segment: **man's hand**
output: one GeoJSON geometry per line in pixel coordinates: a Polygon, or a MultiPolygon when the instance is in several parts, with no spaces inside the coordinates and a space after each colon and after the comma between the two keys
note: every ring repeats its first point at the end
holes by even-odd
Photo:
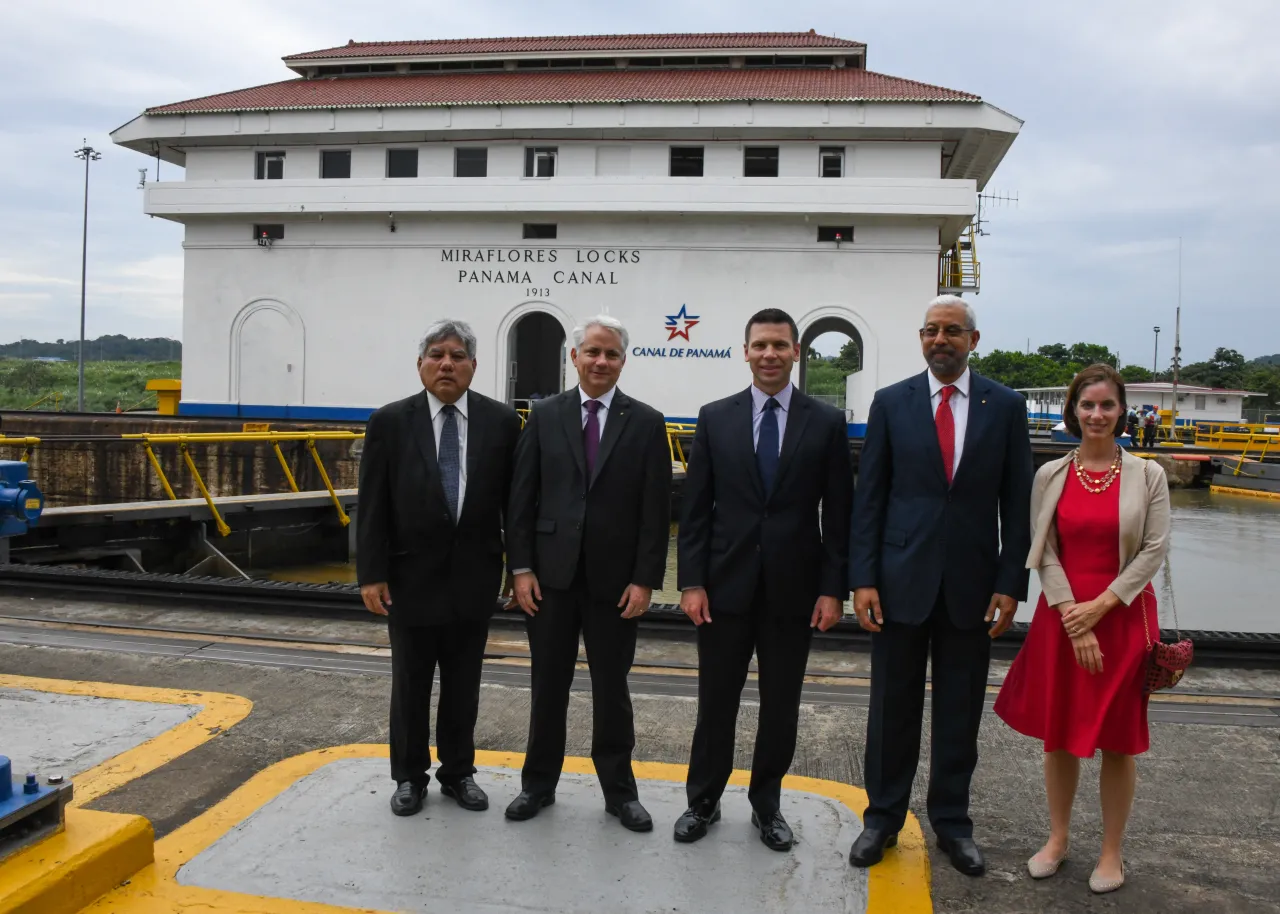
{"type": "Polygon", "coordinates": [[[378,582],[360,586],[360,592],[364,605],[368,611],[378,615],[384,616],[388,615],[387,607],[392,603],[390,592],[386,582],[378,582]]]}
{"type": "Polygon", "coordinates": [[[878,589],[874,587],[862,587],[856,589],[854,593],[854,607],[859,623],[863,629],[872,632],[879,632],[884,624],[878,589]]]}
{"type": "Polygon", "coordinates": [[[1103,657],[1096,635],[1091,631],[1077,637],[1072,637],[1071,642],[1077,661],[1081,667],[1091,674],[1101,673],[1103,668],[1103,657]]]}
{"type": "Polygon", "coordinates": [[[1013,621],[1017,608],[1017,601],[1013,597],[1001,594],[993,594],[985,615],[985,621],[990,624],[995,619],[995,624],[989,629],[989,635],[993,639],[1003,634],[1009,627],[1013,621]]]}
{"type": "Polygon", "coordinates": [[[822,632],[826,632],[836,624],[843,617],[843,607],[841,601],[831,596],[819,596],[816,602],[811,620],[811,628],[816,628],[822,632]]]}
{"type": "Polygon", "coordinates": [[[682,592],[680,605],[683,612],[697,625],[705,623],[711,623],[712,619],[709,613],[709,603],[706,590],[702,587],[693,587],[682,592]]]}
{"type": "Polygon", "coordinates": [[[539,583],[535,573],[530,571],[515,575],[514,589],[516,602],[527,615],[532,616],[538,612],[539,607],[537,602],[542,600],[539,583]]]}
{"type": "Polygon", "coordinates": [[[652,592],[652,588],[636,584],[630,584],[624,592],[618,604],[619,607],[625,607],[620,618],[627,619],[637,618],[649,608],[652,592]]]}

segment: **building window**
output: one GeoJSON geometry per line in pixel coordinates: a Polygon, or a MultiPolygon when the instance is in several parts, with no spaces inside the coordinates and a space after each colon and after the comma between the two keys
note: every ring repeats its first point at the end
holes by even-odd
{"type": "Polygon", "coordinates": [[[844,165],[845,149],[841,147],[820,147],[820,177],[827,178],[840,178],[844,176],[844,165]]]}
{"type": "Polygon", "coordinates": [[[817,230],[817,242],[838,242],[845,243],[853,241],[853,226],[819,226],[817,230]]]}
{"type": "Polygon", "coordinates": [[[670,176],[687,177],[702,177],[704,173],[704,147],[698,146],[671,146],[670,151],[670,176]]]}
{"type": "Polygon", "coordinates": [[[265,151],[256,153],[255,178],[260,180],[267,179],[282,179],[285,154],[285,151],[265,151]]]}
{"type": "Polygon", "coordinates": [[[523,226],[523,238],[537,240],[553,239],[557,238],[557,224],[543,224],[525,223],[523,226]]]}
{"type": "Polygon", "coordinates": [[[525,177],[549,178],[555,176],[556,170],[557,148],[553,147],[527,147],[525,151],[525,177]]]}
{"type": "Polygon", "coordinates": [[[455,149],[455,177],[478,177],[482,178],[487,176],[487,148],[459,147],[455,149]]]}
{"type": "Polygon", "coordinates": [[[766,147],[762,146],[747,146],[744,152],[744,177],[778,177],[779,148],[775,146],[766,147]]]}
{"type": "Polygon", "coordinates": [[[1206,410],[1206,395],[1196,395],[1194,401],[1194,408],[1197,410],[1206,410]]]}
{"type": "Polygon", "coordinates": [[[386,175],[389,178],[418,178],[418,149],[387,149],[386,175]]]}
{"type": "Polygon", "coordinates": [[[325,179],[346,179],[351,177],[351,155],[350,150],[321,150],[321,165],[320,178],[325,179]]]}
{"type": "Polygon", "coordinates": [[[284,224],[255,224],[253,227],[253,238],[261,244],[265,241],[269,241],[280,240],[284,238],[284,224]]]}

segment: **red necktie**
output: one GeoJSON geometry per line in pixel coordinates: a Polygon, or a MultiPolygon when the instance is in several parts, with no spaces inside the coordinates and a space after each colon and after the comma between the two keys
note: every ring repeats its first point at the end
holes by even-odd
{"type": "Polygon", "coordinates": [[[941,399],[935,415],[936,428],[946,477],[949,486],[952,482],[955,450],[955,429],[954,416],[949,401],[956,388],[952,385],[947,385],[941,388],[941,399]]]}

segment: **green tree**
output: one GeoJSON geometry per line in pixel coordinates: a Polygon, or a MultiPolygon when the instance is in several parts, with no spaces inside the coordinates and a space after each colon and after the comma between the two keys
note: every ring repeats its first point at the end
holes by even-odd
{"type": "Polygon", "coordinates": [[[1054,362],[1061,364],[1065,364],[1070,361],[1070,350],[1065,344],[1058,343],[1041,346],[1037,349],[1038,354],[1054,362]]]}
{"type": "Polygon", "coordinates": [[[1134,364],[1130,364],[1121,369],[1120,372],[1126,383],[1139,383],[1152,381],[1154,377],[1151,371],[1139,365],[1134,364]]]}
{"type": "Polygon", "coordinates": [[[1068,361],[1077,364],[1082,367],[1097,363],[1102,363],[1116,366],[1117,357],[1105,346],[1097,344],[1077,342],[1070,347],[1068,361]]]}
{"type": "Polygon", "coordinates": [[[1014,351],[993,350],[988,356],[971,356],[970,363],[974,371],[1010,387],[1017,388],[1062,386],[1068,384],[1076,369],[1072,366],[1060,364],[1044,354],[1038,353],[1030,355],[1014,351]]]}
{"type": "Polygon", "coordinates": [[[846,375],[861,369],[861,352],[858,343],[850,338],[842,347],[838,355],[834,358],[833,363],[846,375]]]}
{"type": "Polygon", "coordinates": [[[1222,388],[1239,388],[1243,384],[1246,373],[1246,365],[1244,357],[1234,349],[1219,347],[1209,360],[1185,366],[1180,372],[1180,380],[1209,387],[1222,388]]]}

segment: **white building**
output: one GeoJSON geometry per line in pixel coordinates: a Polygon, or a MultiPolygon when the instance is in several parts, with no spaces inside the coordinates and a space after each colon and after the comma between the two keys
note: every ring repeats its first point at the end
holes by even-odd
{"type": "MultiPolygon", "coordinates": [[[[1245,397],[1266,395],[1263,393],[1232,389],[1220,389],[1179,383],[1177,390],[1177,416],[1179,424],[1201,422],[1242,423],[1245,397]]],[[[1125,385],[1129,405],[1139,410],[1154,408],[1163,412],[1172,411],[1174,403],[1173,384],[1168,382],[1133,382],[1125,385]]],[[[1067,387],[1030,388],[1018,390],[1027,398],[1029,416],[1034,418],[1061,419],[1067,387]]]]}
{"type": "Polygon", "coordinates": [[[970,231],[977,196],[1015,138],[1022,122],[973,95],[868,71],[865,45],[809,32],[453,40],[356,44],[284,58],[297,79],[151,108],[113,133],[116,143],[186,168],[183,180],[148,185],[144,212],[185,225],[183,414],[247,417],[364,418],[372,408],[418,389],[413,367],[422,328],[441,315],[467,318],[479,335],[477,390],[509,401],[559,391],[568,376],[566,335],[579,319],[604,311],[626,322],[633,338],[622,386],[673,418],[693,418],[701,404],[746,386],[742,327],[762,307],[785,307],[798,321],[806,344],[823,331],[843,331],[861,342],[862,368],[848,379],[847,400],[853,432],[864,423],[873,390],[922,369],[917,334],[924,304],[940,291],[977,290],[970,231]]]}

